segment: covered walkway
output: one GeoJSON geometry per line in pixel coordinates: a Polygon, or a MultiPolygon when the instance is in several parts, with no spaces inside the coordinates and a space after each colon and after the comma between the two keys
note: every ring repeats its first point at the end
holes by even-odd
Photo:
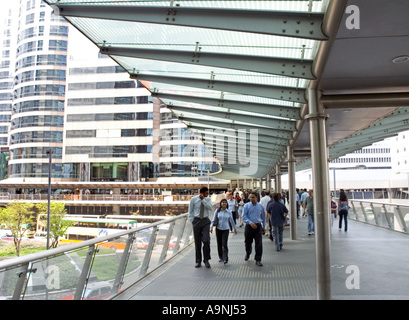
{"type": "MultiPolygon", "coordinates": [[[[230,234],[229,245],[230,251],[229,256],[230,262],[226,265],[218,262],[215,234],[212,235],[212,252],[211,269],[194,267],[194,249],[193,245],[114,299],[119,300],[188,300],[192,299],[203,300],[253,300],[274,299],[278,300],[305,299],[315,300],[317,296],[314,236],[307,236],[307,218],[297,220],[298,240],[290,240],[290,229],[286,227],[284,235],[284,247],[282,251],[276,252],[273,244],[267,237],[263,237],[263,267],[256,266],[252,256],[248,262],[244,261],[244,228],[238,228],[238,235],[230,234]]],[[[337,220],[332,229],[331,250],[331,294],[333,300],[384,300],[409,299],[409,281],[407,277],[407,271],[409,264],[409,256],[407,252],[408,235],[350,220],[348,232],[338,231],[337,220]]]]}

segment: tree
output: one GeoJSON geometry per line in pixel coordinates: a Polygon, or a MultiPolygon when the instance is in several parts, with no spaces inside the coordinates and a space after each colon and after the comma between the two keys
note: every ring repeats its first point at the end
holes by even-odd
{"type": "MultiPolygon", "coordinates": [[[[55,249],[58,245],[59,238],[65,235],[68,229],[73,223],[69,221],[63,219],[67,213],[64,203],[50,201],[50,234],[51,242],[50,247],[55,249]]],[[[37,205],[38,213],[47,216],[48,208],[48,202],[42,202],[37,205]]]]}
{"type": "Polygon", "coordinates": [[[16,251],[16,255],[19,256],[20,252],[21,243],[22,239],[28,230],[28,225],[35,223],[34,218],[34,211],[33,213],[34,204],[29,203],[25,203],[15,200],[14,202],[10,203],[5,207],[0,209],[0,223],[5,225],[7,229],[11,231],[13,235],[13,240],[15,247],[16,251]]]}

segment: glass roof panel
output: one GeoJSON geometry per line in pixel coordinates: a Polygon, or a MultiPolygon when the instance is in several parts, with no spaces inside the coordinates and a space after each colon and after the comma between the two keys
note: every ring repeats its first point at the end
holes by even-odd
{"type": "Polygon", "coordinates": [[[297,87],[304,87],[306,81],[301,79],[298,83],[298,79],[245,71],[227,69],[189,64],[175,63],[162,61],[113,56],[113,58],[129,72],[132,74],[139,71],[139,73],[157,75],[183,77],[195,78],[209,80],[213,74],[215,80],[226,81],[234,81],[239,82],[263,84],[275,86],[297,87]]]}
{"type": "Polygon", "coordinates": [[[170,0],[166,1],[154,0],[135,0],[131,1],[111,0],[47,0],[48,3],[53,4],[83,4],[87,5],[91,4],[106,5],[127,5],[138,6],[136,5],[145,6],[169,6],[169,5],[189,7],[212,8],[238,8],[243,9],[266,10],[293,11],[316,12],[322,12],[325,1],[319,0],[237,0],[207,0],[209,1],[201,0],[170,0]],[[311,2],[312,8],[309,7],[311,2]]]}
{"type": "MultiPolygon", "coordinates": [[[[137,18],[141,22],[117,20],[115,10],[99,9],[100,17],[106,14],[103,19],[67,16],[69,21],[99,47],[112,49],[111,57],[131,74],[148,75],[136,77],[153,93],[157,93],[159,98],[171,108],[176,115],[182,115],[188,118],[184,123],[195,122],[199,127],[212,128],[220,122],[226,128],[236,125],[241,128],[260,128],[261,134],[282,139],[283,132],[290,134],[290,129],[295,123],[295,119],[277,114],[258,113],[257,104],[261,104],[260,111],[268,105],[272,108],[292,107],[299,112],[304,99],[292,99],[291,93],[279,100],[281,94],[263,94],[264,91],[295,91],[300,95],[309,84],[309,80],[302,78],[283,76],[290,68],[303,67],[302,62],[310,63],[314,60],[319,41],[299,37],[294,33],[288,37],[260,33],[265,31],[264,22],[270,21],[270,15],[262,21],[261,28],[257,30],[231,31],[223,29],[242,30],[241,19],[239,28],[226,27],[224,22],[213,29],[214,16],[209,16],[210,23],[197,27],[197,20],[184,24],[189,26],[171,25],[160,20],[154,21],[159,10],[152,10],[151,7],[218,8],[217,13],[226,14],[222,9],[236,9],[241,13],[247,10],[267,10],[274,11],[324,13],[329,0],[222,0],[218,1],[204,0],[170,0],[166,1],[148,0],[123,1],[103,0],[45,0],[52,5],[113,6],[148,7],[148,9],[135,10],[124,19],[135,20],[134,13],[144,17],[145,12],[154,15],[152,19],[137,18]],[[230,100],[252,103],[247,111],[242,105],[237,109],[218,106],[202,99],[203,103],[186,100],[179,101],[177,96],[167,97],[163,94],[174,94],[195,97],[230,100]],[[251,56],[237,60],[241,63],[250,61],[254,63],[257,56],[265,65],[258,69],[234,65],[225,66],[225,62],[232,57],[226,55],[251,56]],[[181,59],[187,53],[213,54],[214,60],[210,63],[194,63],[181,59]],[[292,60],[284,66],[285,72],[277,69],[264,73],[264,66],[271,61],[281,66],[283,58],[292,60]],[[128,51],[119,52],[121,48],[130,49],[150,49],[146,56],[136,58],[128,51]],[[214,86],[215,90],[210,90],[208,86],[202,84],[211,79],[224,85],[214,86]],[[155,54],[168,54],[168,59],[159,59],[155,54]],[[273,121],[280,129],[273,129],[268,121],[273,121]],[[192,86],[179,79],[191,79],[192,86]],[[200,79],[193,86],[193,80],[200,79]],[[262,72],[247,71],[243,70],[257,70],[262,72]],[[209,113],[203,115],[203,110],[209,113]]],[[[271,158],[271,167],[259,168],[257,175],[268,173],[276,164],[276,159],[271,158]]],[[[259,13],[252,13],[253,21],[259,20],[259,13]]],[[[282,33],[280,29],[272,29],[276,33],[282,33]]],[[[310,20],[305,21],[309,26],[313,24],[310,20]]],[[[229,166],[227,170],[239,170],[229,166]]],[[[313,32],[308,26],[306,33],[313,32]]],[[[239,21],[234,14],[235,23],[239,21]]],[[[275,14],[273,19],[278,20],[275,14]]]]}
{"type": "Polygon", "coordinates": [[[133,48],[146,48],[176,50],[190,51],[194,52],[197,44],[201,49],[202,52],[214,52],[236,54],[240,54],[301,59],[302,55],[305,59],[313,59],[315,41],[306,39],[231,31],[155,24],[121,21],[113,21],[96,19],[76,18],[69,18],[70,21],[86,34],[95,43],[101,47],[104,43],[108,46],[121,46],[133,48]]]}

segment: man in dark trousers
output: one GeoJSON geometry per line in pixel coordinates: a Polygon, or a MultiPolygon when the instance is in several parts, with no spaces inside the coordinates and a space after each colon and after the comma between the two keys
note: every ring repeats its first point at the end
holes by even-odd
{"type": "Polygon", "coordinates": [[[273,236],[275,240],[276,251],[282,250],[283,244],[283,233],[286,217],[288,213],[288,210],[285,205],[280,202],[281,195],[278,193],[274,193],[273,198],[267,205],[267,211],[270,215],[270,220],[272,228],[273,236]]]}
{"type": "Polygon", "coordinates": [[[243,214],[242,218],[244,223],[246,223],[244,235],[245,235],[245,249],[246,253],[245,258],[246,262],[248,260],[252,251],[252,243],[254,238],[255,246],[255,257],[256,265],[262,266],[261,260],[262,256],[262,235],[264,232],[266,224],[266,217],[264,208],[257,200],[257,192],[251,192],[249,196],[250,202],[246,203],[243,208],[243,214]]]}
{"type": "Polygon", "coordinates": [[[210,254],[210,221],[209,217],[213,207],[211,201],[210,197],[208,197],[209,191],[207,187],[201,187],[199,191],[199,195],[192,197],[189,204],[189,220],[192,222],[195,245],[195,251],[196,263],[195,267],[198,268],[201,266],[202,256],[202,242],[203,244],[203,261],[206,267],[210,268],[209,260],[211,259],[210,254]]]}

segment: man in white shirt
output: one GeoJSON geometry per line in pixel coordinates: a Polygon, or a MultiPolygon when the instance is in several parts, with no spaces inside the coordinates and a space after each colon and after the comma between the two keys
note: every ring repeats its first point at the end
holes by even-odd
{"type": "MultiPolygon", "coordinates": [[[[261,191],[261,196],[260,203],[264,208],[266,215],[266,221],[269,222],[270,220],[269,212],[268,214],[267,211],[267,205],[270,200],[271,200],[270,195],[270,191],[263,191],[265,190],[261,191]]],[[[272,239],[272,234],[268,235],[270,234],[267,233],[271,231],[270,225],[268,222],[266,225],[266,233],[269,238],[272,239]]]]}
{"type": "Polygon", "coordinates": [[[307,197],[309,197],[309,195],[306,188],[305,188],[303,193],[301,195],[301,204],[303,208],[303,212],[302,216],[305,217],[306,215],[306,211],[305,204],[304,202],[307,197]]]}
{"type": "Polygon", "coordinates": [[[213,207],[210,197],[208,197],[209,192],[207,187],[201,187],[199,193],[199,195],[192,197],[189,204],[189,220],[192,222],[195,245],[195,249],[196,263],[195,267],[198,268],[201,266],[202,256],[202,242],[203,244],[203,261],[206,267],[210,268],[209,260],[211,259],[210,254],[210,221],[209,217],[213,207]]]}

